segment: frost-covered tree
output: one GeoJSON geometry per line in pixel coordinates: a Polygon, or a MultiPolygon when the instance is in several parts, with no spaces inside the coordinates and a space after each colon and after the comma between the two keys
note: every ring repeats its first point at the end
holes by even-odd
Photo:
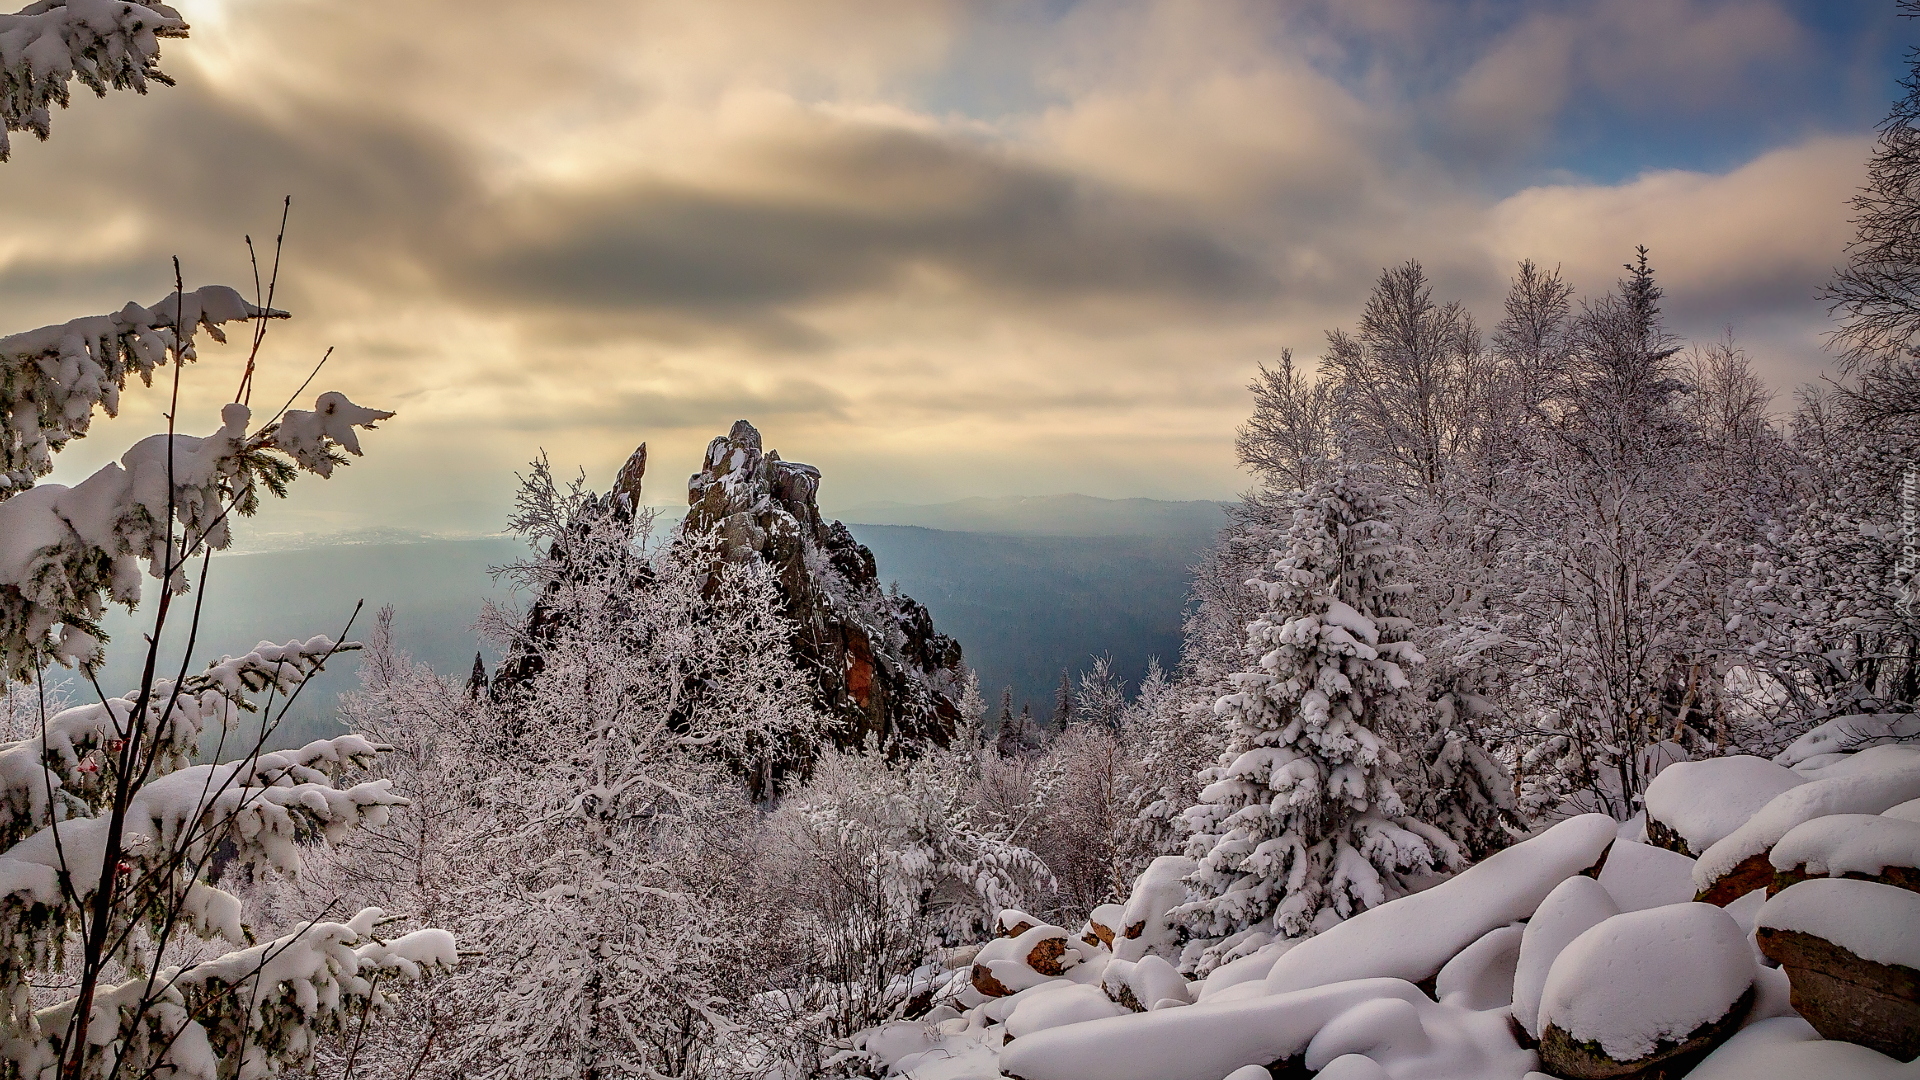
{"type": "MultiPolygon", "coordinates": [[[[738,769],[781,739],[818,729],[791,655],[774,585],[756,564],[721,560],[716,537],[701,534],[653,540],[649,515],[624,513],[577,481],[562,489],[542,461],[523,482],[513,525],[537,550],[507,573],[548,612],[538,644],[541,661],[506,694],[478,710],[476,741],[496,751],[490,768],[475,769],[477,807],[460,847],[460,881],[448,898],[462,910],[458,925],[486,955],[455,977],[451,1005],[460,1018],[442,1065],[469,1076],[709,1076],[733,1010],[745,1005],[734,980],[751,968],[733,953],[746,945],[742,927],[729,921],[745,882],[711,870],[712,847],[730,821],[748,820],[738,769]]],[[[482,623],[511,653],[528,647],[526,615],[492,607],[482,623]]]]}
{"type": "Polygon", "coordinates": [[[1395,537],[1379,486],[1357,468],[1338,468],[1292,499],[1294,517],[1269,574],[1253,582],[1264,595],[1268,611],[1249,626],[1245,653],[1255,664],[1230,678],[1232,689],[1214,708],[1230,732],[1227,749],[1186,818],[1191,835],[1187,851],[1200,865],[1188,882],[1192,899],[1175,912],[1196,938],[1217,939],[1255,929],[1300,937],[1406,892],[1414,877],[1459,864],[1458,850],[1443,832],[1408,817],[1391,778],[1396,759],[1382,733],[1408,726],[1412,684],[1406,670],[1423,659],[1406,639],[1412,625],[1394,614],[1395,537]]]}
{"type": "Polygon", "coordinates": [[[94,408],[113,411],[127,375],[169,369],[175,398],[196,328],[285,314],[243,302],[233,290],[214,287],[0,339],[0,410],[6,415],[5,484],[0,489],[0,674],[32,683],[34,706],[22,737],[0,746],[0,929],[11,944],[0,961],[0,1073],[78,1078],[171,1074],[199,1078],[266,1076],[305,1064],[320,1036],[386,1004],[382,986],[454,962],[452,937],[439,930],[386,939],[377,907],[339,923],[307,911],[282,936],[258,943],[238,898],[214,885],[221,868],[267,876],[297,873],[308,849],[335,842],[407,805],[388,782],[362,776],[382,747],[353,734],[294,749],[265,753],[262,746],[293,696],[343,645],[323,636],[255,649],[190,675],[193,639],[173,676],[160,669],[158,647],[170,620],[199,619],[174,609],[192,577],[204,586],[211,553],[229,545],[232,517],[254,512],[261,487],[278,496],[300,470],[324,476],[359,448],[354,430],[390,416],[327,392],[313,410],[285,410],[257,428],[243,394],[223,409],[221,429],[208,437],[156,434],[76,485],[34,484],[66,441],[85,434],[94,408]],[[96,623],[107,601],[136,604],[143,573],[161,581],[138,687],[111,699],[92,677],[105,643],[96,623]],[[46,691],[46,669],[57,662],[81,664],[95,700],[55,710],[46,691]],[[213,765],[191,763],[204,734],[218,728],[213,765]],[[241,735],[242,715],[265,711],[258,737],[241,735]]]}
{"type": "Polygon", "coordinates": [[[1210,707],[1218,696],[1182,677],[1170,676],[1152,659],[1136,696],[1123,714],[1122,733],[1130,757],[1121,798],[1124,820],[1115,872],[1118,879],[1131,885],[1157,856],[1181,853],[1186,843],[1184,811],[1199,800],[1198,774],[1221,752],[1225,733],[1210,707]]]}
{"type": "Polygon", "coordinates": [[[1017,834],[1033,817],[1011,820],[995,815],[978,800],[982,752],[930,747],[916,759],[891,761],[874,752],[823,755],[809,781],[790,795],[769,820],[768,856],[759,868],[761,905],[755,924],[775,988],[762,1000],[778,1013],[791,1075],[820,1075],[820,1060],[847,1047],[850,1035],[905,1010],[927,987],[915,974],[939,947],[975,942],[993,933],[993,920],[1003,908],[1028,909],[1053,890],[1052,874],[1017,834]]]}

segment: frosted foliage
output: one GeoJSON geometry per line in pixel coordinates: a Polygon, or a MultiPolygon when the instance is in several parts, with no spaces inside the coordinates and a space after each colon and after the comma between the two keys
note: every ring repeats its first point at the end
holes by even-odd
{"type": "Polygon", "coordinates": [[[281,495],[298,467],[325,476],[348,453],[359,453],[352,426],[369,427],[392,413],[357,407],[337,393],[325,393],[314,411],[288,410],[280,420],[250,431],[251,411],[238,402],[223,407],[221,429],[206,437],[155,435],[137,442],[118,462],[108,464],[75,486],[44,483],[0,503],[0,674],[20,679],[49,659],[92,664],[101,658],[98,622],[108,601],[134,606],[141,596],[141,561],[153,578],[171,577],[167,585],[178,593],[188,586],[183,566],[190,557],[229,546],[231,516],[257,510],[260,487],[281,495]]]}
{"type": "Polygon", "coordinates": [[[1407,892],[1406,877],[1456,863],[1457,851],[1440,831],[1408,818],[1389,775],[1398,758],[1380,737],[1380,729],[1406,724],[1408,667],[1423,660],[1406,638],[1411,625],[1392,615],[1394,538],[1379,491],[1355,471],[1338,470],[1297,496],[1285,545],[1268,575],[1252,583],[1263,593],[1269,610],[1248,627],[1247,653],[1256,664],[1228,679],[1233,689],[1214,708],[1229,728],[1230,744],[1186,818],[1192,833],[1187,852],[1200,862],[1189,883],[1194,899],[1176,912],[1198,937],[1220,937],[1263,925],[1290,936],[1307,934],[1407,892]]]}
{"type": "Polygon", "coordinates": [[[224,658],[178,687],[159,681],[144,699],[132,694],[46,716],[41,734],[0,748],[0,930],[0,1005],[15,1036],[0,1046],[7,1067],[24,1076],[80,1061],[78,1076],[141,1075],[163,1067],[191,1077],[260,1077],[307,1060],[315,1037],[384,1002],[371,977],[411,978],[454,961],[452,939],[430,930],[384,942],[372,930],[382,913],[373,908],[347,923],[310,923],[277,940],[197,962],[167,963],[166,941],[173,925],[242,947],[252,942],[239,899],[212,884],[215,849],[225,863],[261,875],[296,874],[314,844],[337,844],[359,826],[383,824],[404,801],[385,779],[352,781],[384,748],[352,734],[221,764],[192,765],[190,754],[211,724],[233,725],[256,693],[291,694],[341,647],[323,636],[224,658]],[[65,966],[70,940],[98,914],[102,890],[111,890],[106,930],[113,945],[103,976],[119,970],[121,982],[103,981],[84,1023],[73,1023],[77,998],[36,1009],[34,987],[65,966]],[[130,785],[118,819],[111,812],[123,772],[130,785]],[[84,1033],[85,1051],[67,1045],[74,1031],[84,1033]],[[128,839],[112,857],[116,825],[128,839]]]}
{"type": "Polygon", "coordinates": [[[149,81],[171,86],[172,80],[157,67],[160,37],[185,37],[189,28],[178,12],[164,4],[141,5],[117,0],[40,0],[12,15],[0,15],[0,134],[0,162],[9,159],[9,131],[29,131],[44,141],[50,134],[52,106],[68,106],[72,79],[103,96],[110,89],[131,89],[144,94],[149,81]]]}
{"type": "MultiPolygon", "coordinates": [[[[86,435],[96,408],[116,416],[121,393],[131,375],[150,385],[154,369],[163,365],[177,346],[181,359],[195,359],[194,337],[203,328],[217,341],[226,341],[221,324],[266,317],[285,318],[285,312],[254,307],[228,286],[208,286],[185,293],[174,293],[147,308],[130,302],[122,310],[0,337],[0,500],[25,488],[52,469],[52,458],[69,440],[86,435]]],[[[7,17],[0,15],[0,63],[6,55],[7,17]]],[[[133,8],[125,3],[99,4],[88,2],[87,7],[133,8]]],[[[74,11],[79,5],[53,11],[74,11]]]]}
{"type": "Polygon", "coordinates": [[[816,728],[789,651],[773,584],[756,565],[725,564],[710,536],[653,543],[646,516],[639,520],[580,486],[557,488],[542,463],[523,484],[515,525],[543,554],[509,568],[510,577],[540,599],[538,626],[519,612],[490,609],[481,622],[512,654],[537,652],[541,663],[510,692],[479,710],[472,735],[492,758],[467,802],[461,861],[446,899],[463,933],[485,956],[455,977],[449,1001],[469,1026],[449,1047],[449,1067],[471,1076],[704,1075],[737,995],[723,983],[730,951],[745,948],[716,891],[739,884],[693,873],[745,808],[715,797],[728,761],[749,758],[761,745],[816,728]]]}

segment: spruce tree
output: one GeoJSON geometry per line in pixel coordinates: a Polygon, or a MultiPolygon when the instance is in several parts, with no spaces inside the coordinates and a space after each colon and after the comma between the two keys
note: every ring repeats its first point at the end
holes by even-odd
{"type": "MultiPolygon", "coordinates": [[[[1292,519],[1276,564],[1254,585],[1264,593],[1269,610],[1249,626],[1246,649],[1253,666],[1228,678],[1232,690],[1213,707],[1230,731],[1219,766],[1202,772],[1200,802],[1187,810],[1188,852],[1200,865],[1188,879],[1190,901],[1174,912],[1196,939],[1222,939],[1255,930],[1302,937],[1409,891],[1409,878],[1459,863],[1457,848],[1439,829],[1408,818],[1389,773],[1398,762],[1383,736],[1407,726],[1402,714],[1412,705],[1407,668],[1424,660],[1407,639],[1412,623],[1393,615],[1395,532],[1385,519],[1384,494],[1365,472],[1343,464],[1292,497],[1292,519]]],[[[1199,958],[1203,969],[1217,962],[1225,948],[1217,945],[1199,958]]]]}

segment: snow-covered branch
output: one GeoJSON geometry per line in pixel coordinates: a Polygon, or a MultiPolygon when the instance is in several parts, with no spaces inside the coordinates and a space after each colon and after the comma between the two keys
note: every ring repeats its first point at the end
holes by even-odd
{"type": "Polygon", "coordinates": [[[13,15],[0,15],[0,163],[10,158],[8,131],[27,131],[44,141],[51,133],[51,107],[70,105],[70,83],[76,79],[102,97],[110,90],[131,89],[144,95],[149,81],[172,86],[174,81],[158,68],[159,38],[187,36],[189,26],[173,7],[157,3],[143,5],[119,0],[39,0],[13,15]]]}

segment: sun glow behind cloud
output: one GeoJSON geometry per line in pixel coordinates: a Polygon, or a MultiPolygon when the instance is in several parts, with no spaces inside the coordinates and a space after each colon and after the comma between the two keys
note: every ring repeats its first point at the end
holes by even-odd
{"type": "MultiPolygon", "coordinates": [[[[298,318],[273,332],[271,386],[288,392],[328,344],[337,349],[321,382],[401,413],[319,504],[373,523],[478,528],[498,519],[512,470],[540,449],[603,480],[638,440],[652,442],[661,500],[709,437],[746,415],[785,453],[826,468],[828,502],[1078,490],[1104,496],[1222,497],[1240,486],[1230,447],[1253,367],[1288,346],[1311,359],[1329,328],[1351,323],[1378,268],[1413,256],[1488,319],[1514,259],[1561,263],[1584,291],[1606,288],[1635,243],[1651,244],[1677,326],[1700,337],[1731,325],[1783,385],[1817,375],[1823,314],[1812,296],[1846,239],[1845,207],[1884,97],[1878,84],[1832,89],[1840,46],[1893,58],[1885,20],[1814,27],[1814,10],[1755,0],[1467,5],[1404,2],[1251,4],[665,3],[566,0],[531,8],[426,0],[405,4],[187,0],[196,35],[166,52],[181,85],[141,100],[83,101],[0,175],[0,317],[17,329],[164,294],[174,252],[195,280],[250,281],[240,234],[270,237],[282,193],[296,200],[282,297],[298,318]],[[1704,158],[1675,152],[1694,131],[1704,158]]],[[[129,394],[129,417],[62,468],[115,457],[122,433],[152,420],[158,394],[129,394]]],[[[189,386],[190,408],[209,418],[231,381],[214,351],[189,386]]]]}

